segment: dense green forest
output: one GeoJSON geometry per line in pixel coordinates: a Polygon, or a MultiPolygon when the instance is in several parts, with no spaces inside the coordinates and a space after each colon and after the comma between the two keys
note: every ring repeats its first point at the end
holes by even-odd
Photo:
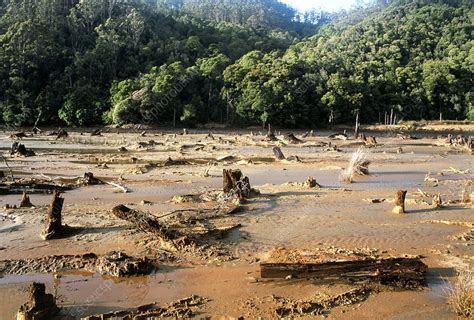
{"type": "Polygon", "coordinates": [[[12,125],[53,124],[77,125],[141,123],[161,125],[192,125],[214,122],[242,125],[271,123],[279,126],[296,127],[326,124],[331,113],[336,123],[352,122],[356,113],[360,114],[364,123],[377,122],[389,110],[395,110],[399,119],[436,119],[441,112],[445,119],[474,119],[474,39],[474,9],[470,0],[415,0],[377,1],[369,6],[361,6],[350,11],[332,14],[313,11],[302,13],[275,0],[0,0],[0,124],[12,125]]]}

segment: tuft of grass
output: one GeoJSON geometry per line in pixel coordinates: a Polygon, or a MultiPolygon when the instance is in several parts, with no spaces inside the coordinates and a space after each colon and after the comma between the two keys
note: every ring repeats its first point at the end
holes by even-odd
{"type": "Polygon", "coordinates": [[[448,302],[454,312],[456,312],[458,316],[467,318],[468,319],[472,319],[474,316],[474,283],[473,272],[470,270],[466,270],[464,271],[459,271],[454,281],[447,284],[445,290],[447,297],[448,302]]]}
{"type": "Polygon", "coordinates": [[[353,153],[348,166],[345,170],[341,173],[340,180],[345,182],[352,183],[356,175],[369,175],[369,168],[370,162],[367,158],[368,153],[366,149],[361,146],[357,151],[353,153]]]}

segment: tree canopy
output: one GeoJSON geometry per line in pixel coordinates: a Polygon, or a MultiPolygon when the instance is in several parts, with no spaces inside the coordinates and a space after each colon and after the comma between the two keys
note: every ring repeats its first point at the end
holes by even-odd
{"type": "Polygon", "coordinates": [[[0,7],[0,124],[30,125],[38,119],[43,124],[62,123],[74,126],[83,126],[102,123],[140,123],[168,125],[174,122],[190,125],[209,122],[224,122],[237,125],[269,122],[284,126],[301,127],[316,123],[325,124],[331,111],[339,123],[351,121],[356,113],[360,113],[365,122],[376,122],[387,111],[393,109],[404,119],[437,119],[441,112],[446,119],[474,119],[473,75],[474,71],[474,11],[471,1],[455,0],[416,0],[380,1],[336,14],[313,11],[302,13],[276,0],[204,0],[2,0],[0,7]]]}

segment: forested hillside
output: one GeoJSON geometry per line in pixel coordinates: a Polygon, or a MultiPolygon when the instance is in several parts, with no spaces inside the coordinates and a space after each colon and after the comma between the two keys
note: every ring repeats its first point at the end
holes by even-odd
{"type": "Polygon", "coordinates": [[[437,119],[441,111],[445,119],[474,119],[473,92],[474,55],[473,42],[474,10],[470,1],[396,1],[332,16],[314,12],[300,13],[276,0],[248,0],[242,1],[220,0],[134,0],[2,0],[0,6],[0,124],[31,125],[37,120],[43,124],[89,125],[103,123],[141,123],[167,125],[173,123],[189,125],[210,122],[225,122],[236,125],[271,123],[286,126],[303,126],[326,123],[332,110],[337,123],[352,121],[354,113],[359,112],[364,122],[376,122],[385,111],[394,109],[402,119],[437,119]]]}

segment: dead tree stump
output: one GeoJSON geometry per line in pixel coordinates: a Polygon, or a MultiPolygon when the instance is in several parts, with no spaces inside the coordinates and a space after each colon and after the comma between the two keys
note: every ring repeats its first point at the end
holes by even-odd
{"type": "Polygon", "coordinates": [[[224,193],[228,193],[235,189],[237,187],[237,183],[242,179],[243,175],[241,171],[239,170],[234,170],[230,169],[228,170],[224,169],[223,172],[223,191],[224,193]]]}
{"type": "Polygon", "coordinates": [[[35,156],[35,152],[33,150],[29,149],[26,148],[25,145],[18,143],[19,142],[14,142],[11,147],[10,154],[13,155],[18,155],[26,157],[35,156]]]}
{"type": "Polygon", "coordinates": [[[250,182],[248,177],[244,177],[240,170],[236,170],[228,169],[230,170],[223,169],[223,190],[224,194],[231,195],[236,195],[240,201],[246,199],[244,198],[249,198],[259,193],[257,190],[251,188],[250,182]]]}
{"type": "Polygon", "coordinates": [[[57,133],[56,134],[56,140],[62,139],[63,138],[67,138],[69,136],[68,132],[63,129],[59,129],[57,133]]]}
{"type": "Polygon", "coordinates": [[[62,220],[62,211],[64,200],[65,199],[60,196],[60,192],[56,189],[53,193],[53,198],[50,204],[47,215],[45,227],[42,233],[42,238],[45,240],[53,239],[61,235],[63,231],[62,220]]]}
{"type": "Polygon", "coordinates": [[[46,294],[45,287],[45,283],[32,283],[28,290],[28,301],[22,305],[17,313],[17,320],[45,320],[50,319],[58,313],[59,309],[56,304],[55,297],[51,294],[46,294]]]}
{"type": "Polygon", "coordinates": [[[285,135],[285,141],[286,141],[291,144],[299,144],[304,142],[302,140],[297,138],[293,133],[289,133],[285,135]]]}
{"type": "Polygon", "coordinates": [[[286,158],[283,153],[279,147],[274,147],[273,150],[274,155],[277,160],[282,161],[280,160],[285,160],[286,158]]]}
{"type": "Polygon", "coordinates": [[[377,145],[377,142],[375,137],[373,136],[368,136],[365,141],[366,145],[374,146],[377,145]]]}
{"type": "Polygon", "coordinates": [[[264,139],[264,141],[273,142],[278,141],[278,139],[273,132],[269,131],[271,132],[268,132],[268,133],[264,139]]]}
{"type": "Polygon", "coordinates": [[[35,206],[30,202],[30,198],[29,197],[26,193],[27,192],[23,192],[22,201],[21,199],[20,206],[18,207],[23,208],[30,208],[35,206]]]}
{"type": "Polygon", "coordinates": [[[395,206],[392,211],[393,212],[399,214],[405,213],[405,200],[407,192],[406,190],[399,190],[397,193],[395,200],[395,206]]]}
{"type": "Polygon", "coordinates": [[[434,209],[438,209],[443,207],[442,198],[441,200],[441,195],[439,194],[435,195],[434,195],[433,199],[432,206],[434,209]]]}

